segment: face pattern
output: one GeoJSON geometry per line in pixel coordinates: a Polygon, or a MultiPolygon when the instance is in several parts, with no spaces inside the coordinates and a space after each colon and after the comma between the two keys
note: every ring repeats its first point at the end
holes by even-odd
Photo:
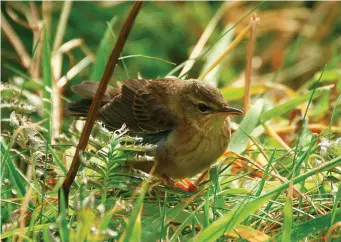
{"type": "Polygon", "coordinates": [[[190,120],[196,121],[205,120],[209,118],[216,119],[220,119],[224,120],[228,113],[222,113],[223,108],[227,106],[227,103],[224,98],[220,91],[216,88],[210,85],[201,82],[196,80],[187,80],[183,87],[180,90],[178,95],[177,93],[178,98],[175,98],[176,106],[175,111],[185,119],[190,120]]]}

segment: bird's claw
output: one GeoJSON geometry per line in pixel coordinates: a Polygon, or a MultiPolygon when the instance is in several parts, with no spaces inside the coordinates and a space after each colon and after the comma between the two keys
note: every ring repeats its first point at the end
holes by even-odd
{"type": "Polygon", "coordinates": [[[176,183],[176,187],[178,187],[180,189],[190,193],[193,193],[198,191],[198,189],[197,185],[187,178],[186,178],[181,181],[176,183]]]}
{"type": "Polygon", "coordinates": [[[165,184],[169,185],[169,186],[178,188],[184,191],[191,193],[197,192],[197,185],[196,185],[191,181],[187,178],[186,178],[181,181],[175,182],[167,176],[165,175],[163,175],[162,178],[165,184]]]}

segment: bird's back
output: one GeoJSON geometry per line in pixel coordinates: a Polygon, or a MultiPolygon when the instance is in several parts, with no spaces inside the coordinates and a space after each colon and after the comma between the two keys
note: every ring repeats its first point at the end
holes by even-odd
{"type": "MultiPolygon", "coordinates": [[[[132,135],[144,136],[148,140],[155,142],[159,137],[163,137],[175,128],[177,117],[167,106],[168,99],[167,86],[169,83],[178,79],[164,79],[151,80],[139,79],[130,79],[123,82],[121,88],[116,88],[108,87],[103,98],[99,116],[99,120],[103,122],[106,128],[113,131],[121,128],[125,123],[130,133],[132,135]]],[[[76,116],[81,116],[86,117],[93,98],[98,87],[97,83],[87,81],[78,85],[74,85],[71,90],[85,98],[71,103],[70,102],[68,109],[71,115],[76,116]]]]}

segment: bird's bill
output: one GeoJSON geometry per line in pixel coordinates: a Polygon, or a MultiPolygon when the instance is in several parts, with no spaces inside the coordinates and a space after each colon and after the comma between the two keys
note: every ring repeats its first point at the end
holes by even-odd
{"type": "Polygon", "coordinates": [[[239,109],[228,106],[224,106],[222,110],[221,111],[229,115],[242,115],[243,113],[243,111],[239,110],[239,109]]]}

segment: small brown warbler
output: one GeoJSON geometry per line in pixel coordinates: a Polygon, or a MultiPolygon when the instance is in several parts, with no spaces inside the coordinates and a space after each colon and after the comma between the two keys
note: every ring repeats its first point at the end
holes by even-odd
{"type": "MultiPolygon", "coordinates": [[[[154,144],[156,148],[152,152],[156,162],[154,175],[161,177],[169,181],[191,177],[209,168],[225,151],[229,142],[231,134],[229,116],[243,114],[240,110],[229,106],[221,93],[217,88],[194,79],[184,80],[173,78],[162,78],[154,80],[134,79],[125,80],[119,88],[108,87],[102,99],[102,105],[98,119],[102,121],[107,129],[114,131],[126,124],[128,130],[128,134],[142,137],[146,143],[154,144]]],[[[69,106],[70,115],[86,117],[99,83],[86,81],[80,84],[72,86],[72,90],[85,99],[73,102],[69,106]]],[[[153,168],[154,162],[139,160],[126,162],[134,168],[148,172],[153,168]]]]}

